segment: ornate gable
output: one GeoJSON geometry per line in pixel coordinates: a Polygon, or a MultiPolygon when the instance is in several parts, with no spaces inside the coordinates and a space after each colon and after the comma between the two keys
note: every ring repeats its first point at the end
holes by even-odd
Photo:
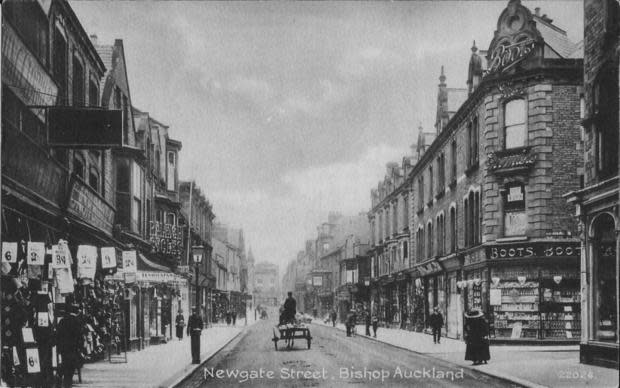
{"type": "Polygon", "coordinates": [[[526,59],[534,55],[538,56],[542,55],[542,38],[540,33],[536,28],[536,24],[532,14],[527,8],[522,5],[520,0],[510,0],[506,8],[499,17],[494,37],[489,47],[487,58],[489,64],[487,74],[496,73],[502,73],[514,68],[526,59]]]}

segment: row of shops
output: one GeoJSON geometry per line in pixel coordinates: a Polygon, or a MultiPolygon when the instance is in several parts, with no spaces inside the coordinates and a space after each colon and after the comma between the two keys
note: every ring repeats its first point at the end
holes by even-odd
{"type": "MultiPolygon", "coordinates": [[[[532,342],[577,343],[580,337],[581,321],[579,269],[581,251],[580,242],[559,240],[544,242],[518,243],[482,246],[470,251],[427,261],[406,270],[341,286],[333,296],[338,310],[343,316],[351,309],[362,310],[368,306],[377,315],[381,325],[415,331],[429,330],[429,317],[434,307],[438,307],[444,318],[443,336],[463,339],[464,313],[473,309],[480,309],[485,315],[489,324],[491,342],[532,342]]],[[[321,303],[321,311],[332,303],[321,303]]]]}

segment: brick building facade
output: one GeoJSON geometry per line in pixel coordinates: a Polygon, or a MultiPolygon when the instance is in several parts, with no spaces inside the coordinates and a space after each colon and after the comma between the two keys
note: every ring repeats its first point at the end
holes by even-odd
{"type": "Polygon", "coordinates": [[[568,202],[576,207],[576,215],[579,221],[582,252],[581,269],[581,296],[582,327],[580,350],[580,362],[618,367],[618,299],[618,266],[619,226],[618,215],[619,109],[619,59],[620,7],[615,0],[585,0],[584,5],[584,84],[583,125],[585,133],[584,151],[585,187],[581,190],[567,194],[568,202]]]}

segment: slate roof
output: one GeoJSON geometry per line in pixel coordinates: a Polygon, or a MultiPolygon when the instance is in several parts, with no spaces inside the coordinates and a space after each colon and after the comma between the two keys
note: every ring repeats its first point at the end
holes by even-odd
{"type": "Polygon", "coordinates": [[[540,17],[534,15],[533,18],[536,22],[536,27],[542,36],[546,44],[563,58],[567,58],[576,51],[577,45],[569,40],[564,31],[555,26],[551,25],[540,17]]]}

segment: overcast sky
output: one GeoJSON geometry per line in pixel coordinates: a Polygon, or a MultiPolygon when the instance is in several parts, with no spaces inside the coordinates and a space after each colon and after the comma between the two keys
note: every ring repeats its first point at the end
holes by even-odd
{"type": "MultiPolygon", "coordinates": [[[[400,161],[416,138],[419,124],[431,131],[434,121],[438,79],[441,65],[445,66],[448,87],[465,87],[468,60],[473,39],[480,50],[485,50],[493,37],[498,17],[508,1],[380,2],[230,2],[70,1],[87,34],[97,34],[101,44],[111,44],[116,38],[124,41],[132,104],[171,127],[170,136],[183,142],[179,170],[182,179],[194,178],[213,204],[217,220],[244,229],[247,245],[252,247],[255,258],[284,265],[303,247],[305,238],[316,238],[316,226],[325,220],[330,209],[349,214],[370,210],[370,191],[384,176],[387,161],[400,161]]],[[[583,38],[583,6],[581,1],[522,1],[531,10],[538,6],[576,42],[583,38]]]]}

